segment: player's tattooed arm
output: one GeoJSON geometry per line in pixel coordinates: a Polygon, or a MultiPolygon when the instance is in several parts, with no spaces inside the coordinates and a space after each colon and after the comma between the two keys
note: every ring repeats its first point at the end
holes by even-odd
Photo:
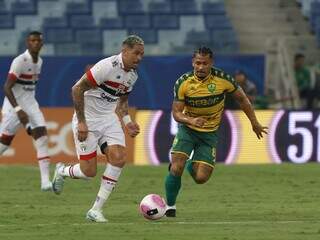
{"type": "Polygon", "coordinates": [[[86,74],[84,74],[81,78],[72,88],[72,96],[75,110],[77,118],[79,122],[86,122],[84,111],[84,93],[90,89],[95,87],[93,86],[92,86],[86,76],[86,74]]]}
{"type": "Polygon", "coordinates": [[[128,96],[129,95],[125,95],[120,97],[117,105],[116,112],[119,116],[121,118],[122,118],[127,115],[129,114],[128,96]]]}
{"type": "Polygon", "coordinates": [[[180,123],[189,124],[193,126],[200,127],[201,127],[205,124],[206,120],[204,118],[200,117],[192,117],[188,116],[185,114],[183,112],[185,104],[184,102],[180,101],[174,101],[172,107],[172,113],[175,120],[176,121],[180,123]]]}

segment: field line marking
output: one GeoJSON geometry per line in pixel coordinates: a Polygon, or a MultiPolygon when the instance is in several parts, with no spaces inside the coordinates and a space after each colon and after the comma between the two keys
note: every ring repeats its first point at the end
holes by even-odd
{"type": "MultiPolygon", "coordinates": [[[[255,220],[249,221],[189,221],[180,221],[176,222],[172,221],[158,221],[152,222],[154,221],[138,222],[110,222],[104,224],[108,225],[137,225],[144,224],[167,225],[234,225],[267,224],[283,224],[304,223],[308,222],[319,223],[320,220],[312,220],[288,220],[266,221],[255,220]]],[[[89,222],[87,223],[44,223],[26,224],[22,226],[29,227],[44,227],[56,225],[79,226],[90,226],[105,225],[100,223],[101,224],[89,222]]],[[[21,224],[0,224],[0,228],[11,227],[21,227],[21,224]]]]}

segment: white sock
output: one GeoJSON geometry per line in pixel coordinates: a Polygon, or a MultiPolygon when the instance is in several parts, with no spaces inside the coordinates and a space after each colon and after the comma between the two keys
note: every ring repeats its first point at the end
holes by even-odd
{"type": "Polygon", "coordinates": [[[110,164],[108,164],[104,173],[102,177],[100,188],[93,206],[92,209],[100,211],[102,211],[103,206],[106,201],[109,197],[117,182],[122,170],[122,168],[117,167],[110,164]]]}
{"type": "Polygon", "coordinates": [[[37,151],[37,155],[39,166],[41,178],[41,183],[44,184],[45,184],[51,181],[49,180],[50,174],[49,170],[50,160],[48,150],[48,138],[47,136],[43,136],[35,140],[35,146],[37,151]]]}
{"type": "Polygon", "coordinates": [[[0,155],[1,155],[10,147],[7,145],[3,145],[5,144],[0,143],[0,155]]]}
{"type": "Polygon", "coordinates": [[[87,177],[81,170],[79,162],[78,164],[73,165],[69,166],[66,166],[61,170],[60,174],[65,177],[68,177],[76,179],[90,179],[90,177],[87,177]]]}
{"type": "Polygon", "coordinates": [[[49,177],[50,177],[50,173],[49,168],[50,162],[49,158],[46,158],[38,161],[40,172],[41,180],[41,184],[46,184],[51,181],[50,180],[49,177]]]}

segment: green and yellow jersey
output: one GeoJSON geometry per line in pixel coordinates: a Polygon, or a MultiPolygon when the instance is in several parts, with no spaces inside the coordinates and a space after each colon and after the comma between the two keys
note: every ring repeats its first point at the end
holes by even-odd
{"type": "Polygon", "coordinates": [[[174,101],[183,101],[185,105],[183,113],[191,117],[204,117],[207,121],[202,128],[187,125],[188,127],[198,131],[209,132],[217,130],[220,124],[221,118],[224,108],[225,94],[234,92],[239,87],[233,77],[221,70],[216,68],[212,68],[211,73],[204,79],[199,79],[192,71],[181,76],[176,82],[174,88],[174,101]]]}

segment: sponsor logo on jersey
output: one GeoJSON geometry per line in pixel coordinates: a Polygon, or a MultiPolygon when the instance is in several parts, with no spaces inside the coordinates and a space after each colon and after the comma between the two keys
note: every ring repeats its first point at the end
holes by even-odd
{"type": "Polygon", "coordinates": [[[113,98],[109,96],[104,93],[102,93],[100,94],[101,98],[102,98],[107,101],[110,102],[116,102],[117,100],[117,98],[113,98]]]}

